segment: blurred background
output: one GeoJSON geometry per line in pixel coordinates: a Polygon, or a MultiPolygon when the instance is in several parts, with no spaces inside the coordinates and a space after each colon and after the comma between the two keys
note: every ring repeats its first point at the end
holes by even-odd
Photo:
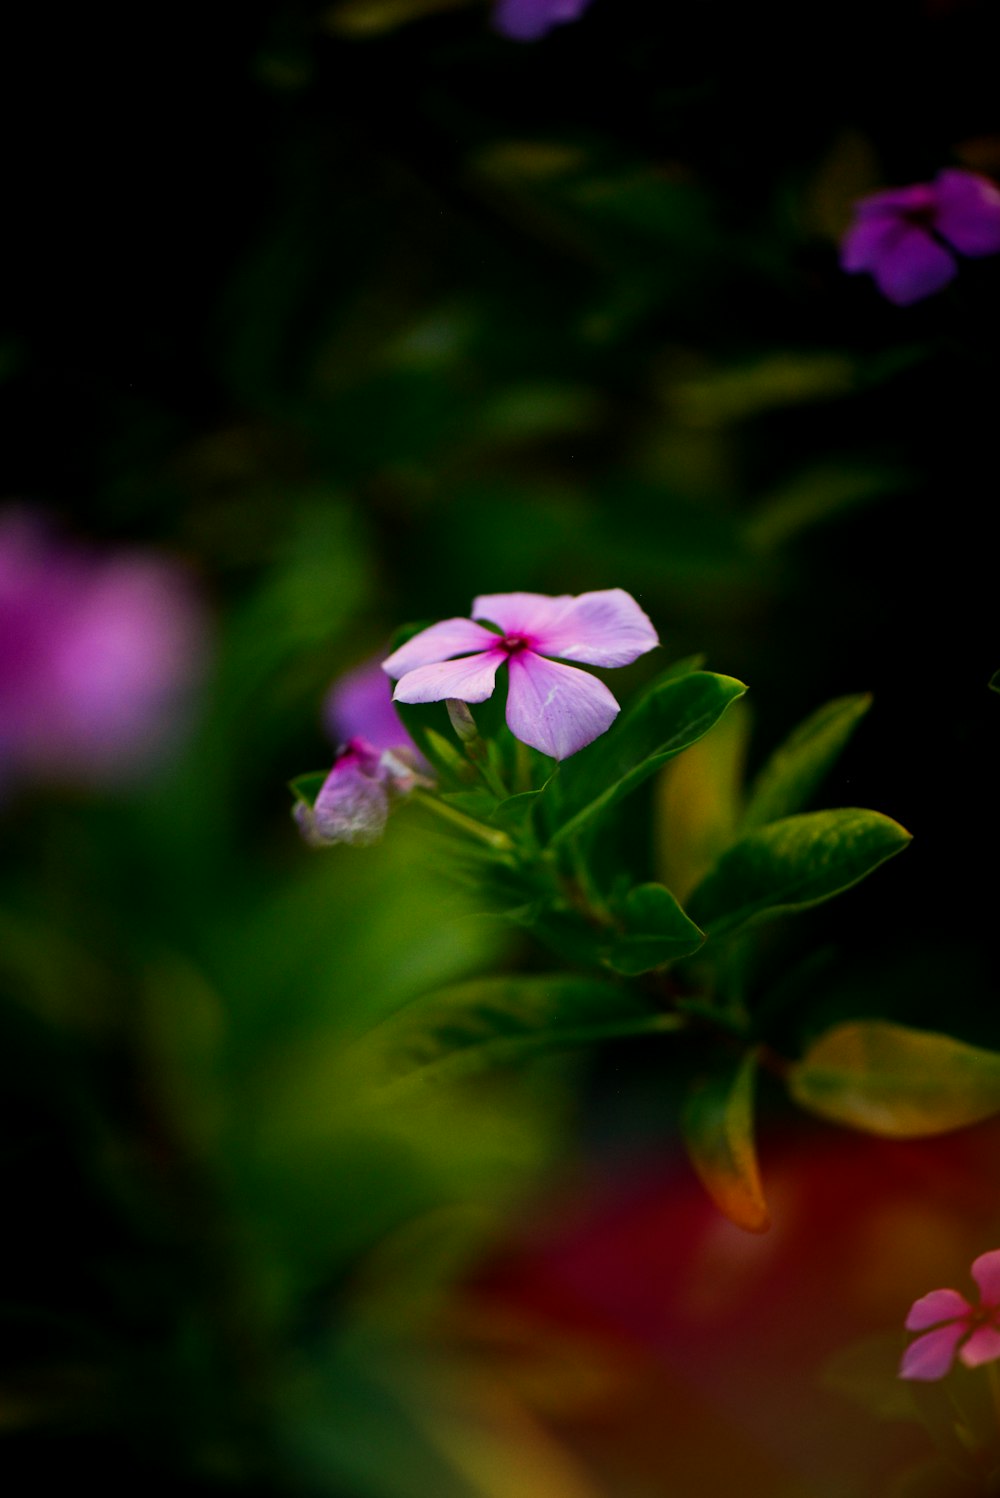
{"type": "Polygon", "coordinates": [[[418,996],[484,971],[545,971],[550,960],[478,911],[436,871],[419,827],[402,814],[378,847],[313,853],[296,837],[285,782],[333,758],[323,704],[331,682],[383,650],[399,623],[466,613],[476,592],[629,589],[657,624],[667,660],[704,650],[710,667],[747,681],[750,768],[808,712],[836,694],[872,691],[873,709],[825,790],[825,804],[875,806],[915,833],[907,857],[796,929],[790,951],[825,959],[774,1022],[789,1055],[832,1020],[878,1013],[998,1048],[993,885],[976,874],[995,842],[1000,703],[986,686],[1000,662],[989,516],[995,501],[1000,260],[967,261],[948,290],[904,310],[838,267],[837,245],[857,196],[958,165],[1000,175],[996,6],[971,0],[896,0],[823,9],[602,0],[533,43],[509,39],[477,0],[268,0],[200,6],[19,8],[8,18],[4,68],[7,221],[0,338],[0,1056],[4,1219],[0,1305],[0,1465],[15,1483],[98,1480],[104,1491],[286,1498],[698,1498],[730,1491],[843,1498],[885,1491],[927,1445],[892,1395],[906,1307],[1000,1241],[996,1131],[987,1125],[926,1146],[888,1145],[810,1124],[766,1094],[762,1160],[776,1227],[755,1240],[720,1219],[677,1154],[675,1080],[666,1047],[617,1045],[460,1091],[375,1104],[351,1059],[359,1036],[418,996]]]}

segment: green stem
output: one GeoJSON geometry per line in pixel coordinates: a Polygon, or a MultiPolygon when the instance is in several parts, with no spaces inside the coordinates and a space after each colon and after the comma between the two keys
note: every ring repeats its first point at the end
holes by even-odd
{"type": "Polygon", "coordinates": [[[417,788],[410,792],[410,799],[442,819],[459,828],[465,833],[501,852],[512,852],[514,846],[512,840],[502,830],[490,828],[443,802],[436,797],[417,788]]]}

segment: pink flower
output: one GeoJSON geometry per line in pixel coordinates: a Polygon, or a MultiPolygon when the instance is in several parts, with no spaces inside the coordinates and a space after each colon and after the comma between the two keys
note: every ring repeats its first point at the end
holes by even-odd
{"type": "Polygon", "coordinates": [[[312,806],[301,800],[296,803],[293,814],[303,836],[313,847],[342,843],[358,846],[369,845],[379,840],[384,831],[393,794],[404,794],[418,784],[426,784],[406,750],[379,750],[363,739],[351,739],[338,755],[312,806]]]}
{"type": "Polygon", "coordinates": [[[176,738],[205,655],[205,622],[202,610],[180,568],[153,554],[137,550],[99,550],[71,544],[54,533],[43,517],[24,508],[0,514],[0,778],[95,782],[116,779],[147,767],[176,738]]]}
{"type": "Polygon", "coordinates": [[[618,588],[571,597],[520,593],[479,596],[473,602],[471,619],[453,618],[434,625],[414,636],[382,664],[385,672],[397,681],[393,700],[413,704],[452,699],[479,704],[493,695],[497,669],[506,662],[510,674],[505,718],[515,737],[559,761],[579,751],[610,727],[620,707],[604,683],[577,668],[548,659],[573,660],[600,667],[626,666],[659,643],[650,620],[631,596],[618,588]],[[499,632],[487,628],[480,620],[489,621],[499,632]]]}
{"type": "Polygon", "coordinates": [[[909,1345],[903,1357],[899,1372],[902,1378],[928,1381],[941,1378],[949,1371],[956,1353],[967,1367],[975,1367],[1000,1357],[1000,1249],[978,1256],[972,1263],[971,1274],[980,1291],[979,1303],[973,1306],[957,1290],[946,1288],[933,1291],[917,1300],[911,1308],[905,1322],[906,1330],[926,1332],[909,1345]]]}
{"type": "Polygon", "coordinates": [[[883,296],[898,305],[908,305],[945,287],[959,271],[954,252],[974,258],[1000,252],[1000,191],[992,181],[964,169],[941,170],[934,182],[880,192],[861,199],[855,206],[855,218],[841,245],[841,268],[849,273],[870,272],[883,296]]]}

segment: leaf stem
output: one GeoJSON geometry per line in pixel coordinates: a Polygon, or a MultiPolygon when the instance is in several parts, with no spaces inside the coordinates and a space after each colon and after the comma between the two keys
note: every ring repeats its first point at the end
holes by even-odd
{"type": "Polygon", "coordinates": [[[514,845],[509,836],[501,830],[488,827],[455,808],[446,804],[435,796],[419,789],[415,789],[410,792],[409,798],[435,815],[499,852],[508,853],[513,851],[514,845]]]}

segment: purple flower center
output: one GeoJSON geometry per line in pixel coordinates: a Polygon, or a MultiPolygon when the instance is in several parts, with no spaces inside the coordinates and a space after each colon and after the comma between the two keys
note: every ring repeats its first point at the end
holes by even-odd
{"type": "Polygon", "coordinates": [[[536,648],[535,641],[521,633],[511,633],[503,636],[499,643],[500,648],[509,656],[525,650],[536,648]]]}

